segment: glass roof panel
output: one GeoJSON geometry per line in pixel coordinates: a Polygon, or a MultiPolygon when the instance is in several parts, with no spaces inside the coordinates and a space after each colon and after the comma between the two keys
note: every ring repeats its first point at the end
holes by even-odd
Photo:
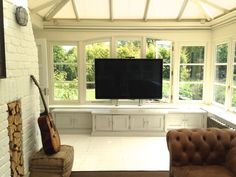
{"type": "Polygon", "coordinates": [[[181,8],[184,1],[185,0],[174,0],[176,1],[170,0],[151,0],[150,4],[149,5],[149,9],[147,17],[149,19],[156,19],[154,18],[161,19],[166,19],[177,18],[179,12],[181,8]]]}
{"type": "Polygon", "coordinates": [[[184,11],[182,15],[181,19],[205,19],[205,16],[204,15],[198,7],[198,6],[191,1],[188,1],[188,2],[184,11]]]}
{"type": "Polygon", "coordinates": [[[72,2],[70,0],[69,2],[64,5],[66,6],[62,6],[64,7],[53,17],[56,18],[75,18],[75,14],[73,8],[72,2]]]}
{"type": "Polygon", "coordinates": [[[219,6],[221,6],[221,7],[229,10],[235,8],[236,6],[236,1],[234,0],[207,0],[210,2],[219,6]]]}
{"type": "Polygon", "coordinates": [[[37,0],[28,0],[28,4],[30,8],[30,9],[34,9],[34,8],[46,3],[51,2],[51,0],[45,0],[41,1],[37,0]]]}
{"type": "Polygon", "coordinates": [[[110,18],[109,5],[109,0],[77,0],[78,8],[78,10],[79,18],[90,19],[106,19],[110,18]]]}
{"type": "Polygon", "coordinates": [[[200,2],[200,3],[207,14],[212,18],[214,18],[222,13],[224,12],[216,8],[214,8],[214,7],[204,3],[200,2]]]}
{"type": "Polygon", "coordinates": [[[113,8],[112,6],[113,11],[113,15],[114,19],[143,19],[146,5],[146,0],[113,0],[113,8]]]}
{"type": "Polygon", "coordinates": [[[53,6],[48,6],[48,7],[43,9],[36,13],[43,17],[44,16],[51,10],[53,6]]]}

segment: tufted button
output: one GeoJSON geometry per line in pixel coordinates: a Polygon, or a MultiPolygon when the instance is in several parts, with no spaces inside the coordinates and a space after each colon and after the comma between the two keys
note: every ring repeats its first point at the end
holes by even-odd
{"type": "Polygon", "coordinates": [[[190,136],[188,137],[189,141],[192,141],[192,138],[190,136]]]}
{"type": "Polygon", "coordinates": [[[206,141],[206,137],[204,136],[203,135],[203,140],[206,141]]]}
{"type": "Polygon", "coordinates": [[[177,135],[176,140],[179,141],[180,139],[179,135],[178,137],[177,135]]]}
{"type": "Polygon", "coordinates": [[[217,140],[221,140],[221,136],[219,135],[217,135],[217,140]]]}

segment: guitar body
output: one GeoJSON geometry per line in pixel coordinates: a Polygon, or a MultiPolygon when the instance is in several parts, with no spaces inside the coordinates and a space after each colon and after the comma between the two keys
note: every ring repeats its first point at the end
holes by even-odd
{"type": "Polygon", "coordinates": [[[41,132],[41,136],[43,147],[44,150],[46,154],[52,154],[56,153],[60,151],[60,145],[61,145],[60,141],[60,137],[57,129],[56,128],[52,118],[52,116],[49,112],[48,114],[41,114],[39,118],[38,119],[38,124],[41,132]]]}
{"type": "Polygon", "coordinates": [[[49,113],[44,97],[41,89],[38,82],[37,81],[33,75],[30,76],[30,77],[38,88],[45,110],[42,114],[41,112],[39,119],[38,117],[38,124],[40,129],[42,142],[43,146],[44,152],[49,155],[52,154],[59,152],[60,150],[61,143],[60,142],[60,137],[53,120],[51,113],[49,113]]]}

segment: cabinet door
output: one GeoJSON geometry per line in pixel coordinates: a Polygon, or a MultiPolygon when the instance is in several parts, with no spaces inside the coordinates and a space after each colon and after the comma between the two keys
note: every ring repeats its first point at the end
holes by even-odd
{"type": "Polygon", "coordinates": [[[145,125],[144,116],[140,115],[131,115],[130,118],[130,122],[131,120],[130,124],[131,130],[145,130],[145,125]]]}
{"type": "Polygon", "coordinates": [[[92,118],[90,113],[74,113],[74,128],[85,129],[91,129],[92,127],[92,118]]]}
{"type": "Polygon", "coordinates": [[[58,128],[73,128],[73,113],[55,113],[54,116],[55,121],[57,129],[58,128]]]}
{"type": "Polygon", "coordinates": [[[185,119],[186,121],[185,128],[202,128],[203,126],[203,114],[185,114],[185,119]]]}
{"type": "Polygon", "coordinates": [[[164,129],[163,124],[164,116],[156,115],[149,115],[145,116],[144,123],[145,121],[145,127],[148,131],[149,130],[159,131],[164,129]]]}
{"type": "Polygon", "coordinates": [[[185,124],[184,118],[185,120],[184,114],[169,114],[166,116],[166,120],[165,124],[166,128],[165,127],[166,131],[173,129],[184,128],[185,124]]]}
{"type": "Polygon", "coordinates": [[[95,129],[99,131],[100,130],[106,131],[111,130],[112,130],[112,115],[96,115],[95,118],[95,129]]]}
{"type": "Polygon", "coordinates": [[[112,116],[113,122],[113,131],[124,131],[129,129],[129,116],[127,115],[114,115],[112,116]]]}

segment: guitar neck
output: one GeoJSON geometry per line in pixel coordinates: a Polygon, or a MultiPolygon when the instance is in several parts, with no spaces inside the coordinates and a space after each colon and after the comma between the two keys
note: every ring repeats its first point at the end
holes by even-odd
{"type": "Polygon", "coordinates": [[[45,114],[48,114],[49,113],[48,108],[46,104],[46,102],[44,98],[44,96],[38,82],[37,81],[33,75],[30,76],[33,81],[38,88],[40,94],[43,104],[45,111],[44,110],[45,114]]]}

